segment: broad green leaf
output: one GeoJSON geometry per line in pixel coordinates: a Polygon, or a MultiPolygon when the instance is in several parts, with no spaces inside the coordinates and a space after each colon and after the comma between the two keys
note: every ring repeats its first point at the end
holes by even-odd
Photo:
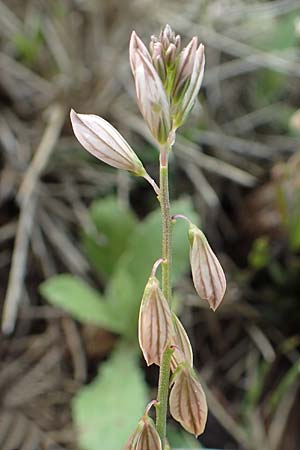
{"type": "Polygon", "coordinates": [[[119,332],[118,324],[113,319],[108,310],[107,305],[100,294],[81,279],[77,277],[67,274],[62,274],[48,279],[40,285],[39,289],[42,296],[52,304],[61,308],[70,314],[76,319],[80,321],[95,324],[114,331],[119,332]]]}
{"type": "Polygon", "coordinates": [[[73,401],[73,417],[79,433],[79,445],[81,450],[122,450],[128,438],[136,427],[139,419],[142,415],[148,399],[146,386],[135,352],[123,346],[114,352],[110,359],[101,365],[99,373],[95,380],[89,385],[81,389],[73,401]]]}
{"type": "Polygon", "coordinates": [[[98,200],[93,202],[90,211],[91,217],[96,229],[96,234],[88,233],[83,233],[82,241],[89,259],[94,268],[103,276],[107,278],[111,275],[119,258],[126,248],[128,240],[136,224],[136,219],[132,211],[120,205],[115,197],[109,197],[107,198],[98,200]]]}
{"type": "MultiPolygon", "coordinates": [[[[136,336],[136,329],[139,306],[145,285],[150,274],[153,263],[161,256],[161,214],[159,209],[152,213],[142,222],[136,227],[129,240],[127,249],[118,262],[116,269],[109,283],[106,295],[109,305],[111,313],[115,318],[122,322],[122,327],[127,336],[136,336]]],[[[184,272],[188,270],[189,262],[188,254],[189,252],[189,247],[187,235],[187,224],[182,221],[178,220],[173,228],[173,284],[177,282],[184,272]]],[[[190,201],[186,199],[174,202],[172,209],[172,214],[180,213],[189,217],[192,221],[197,222],[190,201]]]]}

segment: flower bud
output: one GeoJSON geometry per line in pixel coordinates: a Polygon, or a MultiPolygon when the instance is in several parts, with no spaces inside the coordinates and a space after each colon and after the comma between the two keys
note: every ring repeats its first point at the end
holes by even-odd
{"type": "Polygon", "coordinates": [[[170,406],[170,412],[173,418],[181,424],[185,430],[193,434],[197,437],[204,432],[207,419],[207,406],[205,394],[193,370],[189,367],[183,365],[178,367],[177,371],[173,374],[172,387],[169,400],[170,406]]]}
{"type": "Polygon", "coordinates": [[[172,333],[172,319],[169,305],[160,288],[159,287],[159,283],[156,277],[151,276],[148,281],[142,299],[139,315],[139,328],[138,332],[139,336],[139,343],[145,359],[148,366],[154,363],[160,366],[161,358],[168,345],[171,343],[172,333]]]}
{"type": "Polygon", "coordinates": [[[175,43],[175,34],[169,24],[166,24],[164,28],[162,29],[160,34],[159,39],[162,43],[165,50],[169,47],[170,43],[175,43]]]}
{"type": "MultiPolygon", "coordinates": [[[[131,37],[129,50],[131,67],[135,81],[136,92],[138,104],[141,112],[152,134],[161,145],[167,143],[171,128],[171,124],[169,103],[160,77],[153,64],[148,51],[144,45],[141,51],[141,46],[136,44],[137,40],[137,36],[134,31],[131,37]]],[[[157,48],[155,43],[152,49],[157,48]]]]}
{"type": "Polygon", "coordinates": [[[137,428],[129,438],[125,446],[124,450],[162,450],[160,438],[151,418],[149,418],[146,413],[139,422],[137,428]]]}
{"type": "Polygon", "coordinates": [[[186,363],[191,367],[193,367],[193,354],[191,345],[187,334],[182,324],[177,316],[172,312],[173,322],[173,326],[175,334],[172,340],[172,344],[174,344],[175,348],[171,358],[171,369],[174,373],[179,364],[186,363]]]}
{"type": "Polygon", "coordinates": [[[151,63],[151,57],[147,48],[143,42],[136,33],[134,30],[131,35],[129,47],[129,58],[132,72],[134,73],[136,70],[136,60],[135,55],[137,51],[138,51],[143,54],[146,59],[151,63]]]}
{"type": "Polygon", "coordinates": [[[98,116],[89,114],[78,114],[72,109],[70,114],[73,130],[76,137],[83,147],[90,153],[100,160],[116,168],[130,171],[139,176],[145,176],[146,172],[141,162],[129,145],[116,129],[104,119],[98,116]]]}
{"type": "Polygon", "coordinates": [[[178,66],[176,72],[176,77],[174,83],[173,89],[173,93],[175,101],[179,99],[185,86],[189,83],[192,73],[195,61],[195,54],[196,54],[198,39],[194,36],[187,46],[187,47],[183,49],[179,56],[179,61],[178,66]]]}
{"type": "Polygon", "coordinates": [[[165,54],[165,60],[166,64],[170,66],[171,65],[173,64],[176,58],[177,50],[175,44],[171,43],[168,48],[165,54]]]}
{"type": "Polygon", "coordinates": [[[205,236],[199,228],[192,224],[191,225],[189,230],[190,250],[190,261],[193,280],[196,291],[201,298],[207,300],[211,308],[215,311],[220,304],[224,296],[226,288],[226,278],[220,263],[211,248],[205,236]]]}
{"type": "MultiPolygon", "coordinates": [[[[188,79],[189,80],[188,85],[184,90],[182,94],[182,97],[177,105],[177,109],[174,115],[174,124],[176,129],[183,124],[195,103],[203,78],[205,63],[204,47],[203,44],[200,44],[193,58],[193,66],[191,74],[188,79]]],[[[189,70],[191,61],[186,61],[185,71],[183,71],[184,76],[182,77],[184,78],[189,70]]],[[[179,79],[178,84],[179,93],[180,91],[179,86],[183,87],[179,79]]]]}

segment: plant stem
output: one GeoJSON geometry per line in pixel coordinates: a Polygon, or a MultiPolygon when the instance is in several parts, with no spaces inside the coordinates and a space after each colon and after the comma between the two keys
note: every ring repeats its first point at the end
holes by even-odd
{"type": "MultiPolygon", "coordinates": [[[[160,155],[160,193],[159,197],[160,201],[162,217],[162,256],[163,260],[162,265],[162,290],[165,297],[171,306],[171,277],[172,255],[172,241],[171,228],[170,205],[169,196],[168,173],[168,148],[162,148],[160,155]]],[[[165,450],[166,432],[166,422],[168,402],[170,370],[170,362],[173,351],[169,346],[163,354],[159,373],[158,400],[156,420],[156,427],[161,439],[162,445],[162,450],[165,450]]]]}
{"type": "Polygon", "coordinates": [[[162,267],[162,290],[165,297],[171,306],[171,278],[172,256],[172,242],[170,208],[169,194],[168,175],[168,154],[166,149],[161,149],[160,168],[160,200],[162,219],[162,256],[163,260],[162,267]]]}
{"type": "Polygon", "coordinates": [[[162,358],[159,375],[158,399],[158,403],[156,406],[156,428],[161,440],[162,446],[162,450],[166,449],[165,448],[166,434],[166,424],[168,401],[169,388],[170,368],[170,364],[173,351],[169,346],[165,351],[162,358]]]}

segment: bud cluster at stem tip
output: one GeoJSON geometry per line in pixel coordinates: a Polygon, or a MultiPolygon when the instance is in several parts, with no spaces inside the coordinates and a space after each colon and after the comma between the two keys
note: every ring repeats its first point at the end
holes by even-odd
{"type": "Polygon", "coordinates": [[[131,36],[129,50],[131,68],[134,76],[138,103],[141,112],[153,135],[159,143],[172,145],[176,129],[184,123],[195,102],[202,82],[205,62],[204,48],[203,44],[198,45],[198,38],[194,36],[185,48],[181,49],[181,37],[173,32],[170,26],[166,25],[158,37],[152,36],[148,50],[134,30],[131,36]]]}

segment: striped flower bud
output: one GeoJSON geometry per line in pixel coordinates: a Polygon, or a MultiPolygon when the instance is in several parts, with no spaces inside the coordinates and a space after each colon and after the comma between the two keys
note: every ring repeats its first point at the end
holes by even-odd
{"type": "Polygon", "coordinates": [[[142,163],[126,141],[114,127],[101,117],[95,115],[85,114],[78,114],[72,109],[70,115],[74,133],[77,139],[86,150],[100,160],[116,168],[130,171],[139,176],[145,176],[146,172],[142,163]]]}
{"type": "Polygon", "coordinates": [[[173,326],[175,334],[172,340],[172,344],[174,344],[174,351],[171,358],[171,370],[174,372],[179,365],[179,364],[186,363],[191,367],[193,367],[193,354],[191,345],[187,334],[182,324],[177,316],[172,312],[173,322],[173,326]]]}
{"type": "Polygon", "coordinates": [[[197,437],[204,432],[207,419],[207,414],[208,412],[205,394],[193,370],[189,366],[183,365],[178,367],[177,371],[173,374],[172,387],[169,400],[170,408],[170,412],[173,418],[180,423],[185,430],[193,434],[197,437]]]}
{"type": "Polygon", "coordinates": [[[125,446],[124,450],[162,450],[160,438],[157,431],[151,418],[149,418],[146,412],[139,422],[137,428],[129,438],[125,446]]]}
{"type": "Polygon", "coordinates": [[[206,300],[214,311],[218,308],[224,296],[226,288],[226,280],[224,272],[216,256],[212,250],[204,234],[199,228],[192,224],[191,224],[189,229],[190,251],[190,261],[193,280],[196,291],[201,298],[206,300]]]}
{"type": "Polygon", "coordinates": [[[137,61],[135,56],[137,52],[142,53],[147,60],[151,63],[151,57],[149,52],[147,48],[143,42],[136,33],[134,30],[131,35],[129,47],[129,58],[132,72],[135,73],[136,69],[136,65],[137,61]]]}
{"type": "Polygon", "coordinates": [[[155,276],[151,276],[148,281],[142,299],[139,315],[139,328],[138,332],[139,336],[139,343],[145,359],[148,366],[154,363],[160,366],[161,358],[168,345],[171,343],[172,333],[172,319],[169,305],[160,288],[159,287],[159,282],[155,276]]]}
{"type": "Polygon", "coordinates": [[[179,56],[178,66],[176,71],[176,75],[173,87],[174,100],[179,100],[185,86],[187,86],[193,70],[195,59],[196,50],[197,50],[198,41],[197,37],[193,37],[187,46],[187,47],[183,49],[179,56]]]}
{"type": "Polygon", "coordinates": [[[195,43],[197,43],[196,38],[193,38],[189,45],[181,54],[179,65],[181,68],[181,76],[176,77],[174,96],[174,104],[172,110],[172,114],[175,128],[177,128],[183,124],[195,103],[203,78],[205,63],[204,45],[201,43],[195,52],[195,43]]]}
{"type": "Polygon", "coordinates": [[[161,80],[153,64],[150,56],[146,48],[141,42],[134,31],[131,36],[129,52],[130,61],[135,83],[137,99],[140,110],[152,134],[159,143],[163,144],[167,143],[171,129],[170,109],[168,100],[161,80]]]}

